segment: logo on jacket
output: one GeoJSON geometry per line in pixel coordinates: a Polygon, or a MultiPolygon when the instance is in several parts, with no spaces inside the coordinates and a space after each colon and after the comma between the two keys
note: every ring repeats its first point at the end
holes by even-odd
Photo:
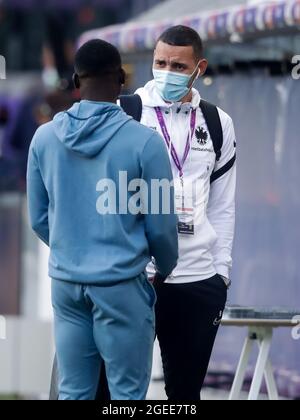
{"type": "Polygon", "coordinates": [[[196,136],[198,143],[202,146],[206,145],[208,141],[208,132],[202,127],[198,127],[196,131],[196,136]]]}

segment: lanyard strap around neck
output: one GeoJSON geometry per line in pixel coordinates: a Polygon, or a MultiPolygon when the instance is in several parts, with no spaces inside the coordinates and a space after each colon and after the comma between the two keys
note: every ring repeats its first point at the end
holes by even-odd
{"type": "Polygon", "coordinates": [[[162,132],[163,136],[168,147],[168,149],[171,149],[171,155],[176,166],[182,179],[183,175],[183,171],[184,165],[187,159],[190,152],[191,141],[192,141],[194,135],[196,124],[196,110],[192,110],[190,125],[190,132],[188,135],[184,155],[182,161],[180,161],[178,154],[173,144],[171,144],[171,138],[167,128],[163,114],[160,108],[156,106],[155,110],[162,132]]]}

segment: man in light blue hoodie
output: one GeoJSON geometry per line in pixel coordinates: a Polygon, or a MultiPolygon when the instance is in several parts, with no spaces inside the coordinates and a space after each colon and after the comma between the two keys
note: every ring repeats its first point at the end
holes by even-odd
{"type": "Polygon", "coordinates": [[[169,187],[169,197],[162,196],[166,189],[159,188],[158,196],[154,196],[152,182],[172,184],[172,174],[166,149],[159,135],[128,117],[116,103],[125,77],[119,52],[111,44],[95,39],[81,47],[76,56],[74,83],[81,92],[82,101],[76,104],[68,111],[57,115],[52,122],[39,128],[31,144],[28,166],[28,200],[31,225],[36,233],[50,248],[49,274],[52,279],[52,300],[55,318],[55,335],[59,374],[59,399],[64,400],[94,400],[96,394],[101,365],[105,364],[112,400],[145,400],[150,379],[155,328],[154,306],[156,299],[155,292],[144,271],[151,258],[156,259],[157,281],[163,281],[176,266],[178,255],[177,220],[174,208],[174,189],[169,187]],[[169,198],[169,211],[164,211],[161,201],[169,198]]]}

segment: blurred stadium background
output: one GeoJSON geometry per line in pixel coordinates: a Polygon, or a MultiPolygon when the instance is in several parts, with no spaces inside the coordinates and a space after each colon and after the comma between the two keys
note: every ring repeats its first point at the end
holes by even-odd
{"type": "MultiPolygon", "coordinates": [[[[103,38],[120,48],[128,76],[125,92],[132,92],[151,78],[152,52],[156,38],[166,27],[180,23],[191,26],[202,35],[210,65],[207,74],[198,84],[202,96],[220,106],[232,116],[235,122],[239,147],[237,213],[237,228],[232,289],[229,303],[250,306],[300,308],[300,227],[299,223],[300,201],[299,187],[300,127],[299,109],[300,99],[300,80],[292,77],[293,57],[300,55],[300,1],[194,0],[45,0],[1,0],[0,5],[0,54],[6,59],[6,80],[0,80],[0,314],[6,317],[6,340],[0,339],[0,393],[33,396],[47,396],[53,353],[50,296],[50,282],[47,276],[47,250],[34,236],[27,225],[25,179],[28,148],[36,128],[78,99],[72,88],[71,80],[74,52],[81,43],[96,37],[103,38]]],[[[272,358],[281,395],[290,398],[300,398],[300,341],[293,340],[289,330],[277,330],[273,344],[272,358]]],[[[228,390],[232,381],[245,332],[224,327],[218,339],[206,385],[228,390]]],[[[160,377],[160,368],[155,364],[154,377],[160,377]]]]}

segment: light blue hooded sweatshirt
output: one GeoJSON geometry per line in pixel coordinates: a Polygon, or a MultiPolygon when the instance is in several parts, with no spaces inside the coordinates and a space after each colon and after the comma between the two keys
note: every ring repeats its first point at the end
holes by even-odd
{"type": "MultiPolygon", "coordinates": [[[[173,181],[167,150],[160,136],[154,131],[143,126],[127,116],[119,106],[109,103],[83,101],[74,105],[69,111],[58,114],[53,121],[40,127],[35,134],[30,149],[27,174],[29,215],[32,227],[37,234],[50,248],[49,272],[50,278],[84,284],[107,285],[134,278],[142,273],[152,258],[154,257],[159,274],[164,277],[168,276],[176,266],[178,257],[177,219],[175,212],[173,192],[171,189],[171,214],[162,214],[161,207],[157,214],[148,214],[120,214],[119,189],[119,172],[127,172],[128,184],[135,179],[143,179],[150,187],[152,179],[173,181]],[[108,191],[99,187],[99,182],[106,179],[115,182],[117,195],[116,214],[103,214],[98,211],[99,200],[108,191]]],[[[129,193],[126,188],[125,197],[128,201],[138,190],[129,193]]],[[[147,196],[151,204],[151,187],[147,196]]],[[[113,199],[109,204],[114,207],[113,199]]]]}

